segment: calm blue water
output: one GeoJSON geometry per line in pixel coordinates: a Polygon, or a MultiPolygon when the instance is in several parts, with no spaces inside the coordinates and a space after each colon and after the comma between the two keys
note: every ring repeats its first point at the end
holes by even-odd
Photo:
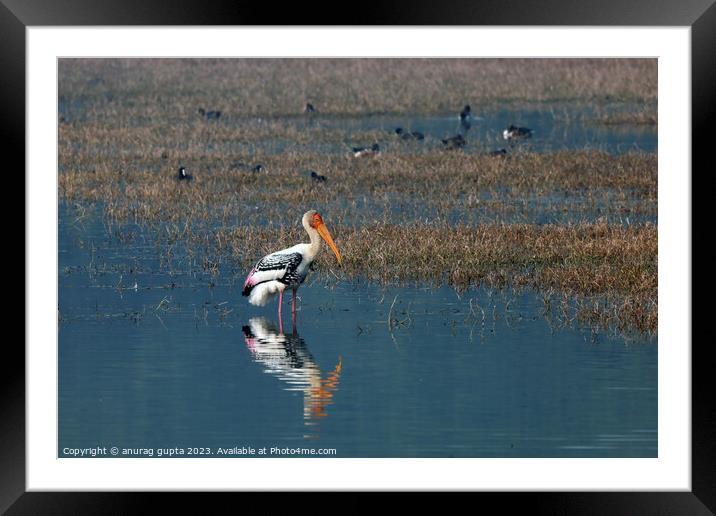
{"type": "Polygon", "coordinates": [[[215,277],[179,258],[171,272],[159,262],[159,247],[138,229],[134,241],[122,242],[110,237],[96,217],[78,221],[61,207],[59,230],[59,456],[72,456],[74,449],[114,446],[156,456],[161,449],[217,453],[219,449],[249,452],[273,448],[334,449],[337,457],[657,457],[657,341],[564,326],[546,314],[538,294],[474,290],[459,295],[449,288],[387,288],[340,280],[329,286],[309,280],[301,289],[297,327],[293,333],[288,302],[284,308],[283,332],[279,331],[275,303],[263,308],[250,307],[240,293],[246,271],[224,263],[215,277]]]}

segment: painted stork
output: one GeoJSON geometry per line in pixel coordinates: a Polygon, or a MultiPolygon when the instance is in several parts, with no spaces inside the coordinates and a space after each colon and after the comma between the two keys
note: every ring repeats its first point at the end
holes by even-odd
{"type": "Polygon", "coordinates": [[[302,216],[302,224],[310,238],[310,243],[301,243],[289,248],[272,253],[259,260],[248,275],[244,284],[242,295],[249,297],[248,302],[257,306],[264,306],[274,295],[279,294],[278,310],[279,322],[281,322],[283,292],[289,287],[292,291],[292,318],[295,324],[296,308],[296,294],[298,287],[305,281],[311,265],[321,248],[321,238],[325,241],[336,257],[339,264],[341,263],[341,256],[320,214],[311,209],[302,216]]]}

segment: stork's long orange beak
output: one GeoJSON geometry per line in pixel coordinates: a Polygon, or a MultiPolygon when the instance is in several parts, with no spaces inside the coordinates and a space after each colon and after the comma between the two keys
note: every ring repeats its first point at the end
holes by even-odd
{"type": "Polygon", "coordinates": [[[334,242],[329,232],[324,223],[321,222],[316,225],[316,228],[320,235],[330,248],[335,255],[337,260],[341,265],[342,259],[337,247],[334,242]]]}

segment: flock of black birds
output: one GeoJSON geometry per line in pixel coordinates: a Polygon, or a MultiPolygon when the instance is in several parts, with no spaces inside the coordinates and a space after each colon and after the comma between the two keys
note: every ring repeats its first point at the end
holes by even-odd
{"type": "MultiPolygon", "coordinates": [[[[467,143],[466,137],[472,125],[472,115],[470,105],[465,105],[459,114],[460,130],[455,136],[445,138],[440,140],[445,150],[463,149],[467,143]]],[[[517,140],[531,138],[533,131],[528,128],[511,125],[502,132],[503,139],[512,143],[517,140]]],[[[381,149],[377,142],[368,147],[351,147],[354,158],[380,156],[381,149]]],[[[425,137],[424,133],[417,131],[410,131],[398,126],[393,133],[403,141],[423,141],[425,137]]],[[[256,173],[265,173],[267,169],[261,164],[249,164],[238,161],[230,164],[230,169],[256,173]]],[[[206,110],[200,107],[197,113],[208,120],[218,120],[221,116],[221,111],[215,110],[206,110]]],[[[185,166],[180,166],[178,170],[177,179],[181,181],[191,181],[194,177],[186,172],[185,166]]],[[[319,174],[315,171],[309,170],[311,180],[315,183],[326,183],[327,177],[319,174]]],[[[500,148],[483,154],[492,157],[506,157],[508,152],[506,148],[500,148]]],[[[304,114],[313,115],[319,112],[311,102],[305,105],[304,114]]]]}
{"type": "MultiPolygon", "coordinates": [[[[468,132],[472,126],[473,119],[470,105],[465,105],[459,115],[460,129],[458,133],[451,137],[444,138],[440,140],[445,150],[463,149],[467,144],[467,136],[468,132]]],[[[532,130],[527,128],[510,125],[509,128],[504,130],[502,135],[504,139],[513,143],[517,140],[532,137],[532,130]]],[[[402,127],[398,127],[393,131],[401,140],[408,141],[421,141],[425,139],[425,135],[417,131],[409,131],[402,127]]],[[[376,155],[379,151],[378,144],[374,144],[372,150],[364,147],[357,147],[352,149],[355,157],[361,157],[367,155],[376,155]]],[[[507,148],[501,148],[484,153],[484,155],[495,157],[505,157],[507,154],[507,148]]]]}

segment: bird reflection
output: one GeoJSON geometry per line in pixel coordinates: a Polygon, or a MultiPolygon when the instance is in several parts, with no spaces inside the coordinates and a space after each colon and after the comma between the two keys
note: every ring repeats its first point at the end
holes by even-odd
{"type": "MultiPolygon", "coordinates": [[[[318,421],[327,416],[326,408],[333,403],[333,396],[338,387],[342,368],[342,361],[340,357],[335,367],[323,377],[319,368],[304,341],[297,333],[294,326],[292,334],[285,335],[270,321],[262,317],[249,319],[248,325],[243,327],[245,341],[254,361],[265,366],[264,372],[275,376],[286,383],[285,389],[289,391],[302,391],[304,400],[303,417],[306,426],[317,428],[318,421]]],[[[303,436],[309,438],[318,437],[316,433],[303,436]]]]}

